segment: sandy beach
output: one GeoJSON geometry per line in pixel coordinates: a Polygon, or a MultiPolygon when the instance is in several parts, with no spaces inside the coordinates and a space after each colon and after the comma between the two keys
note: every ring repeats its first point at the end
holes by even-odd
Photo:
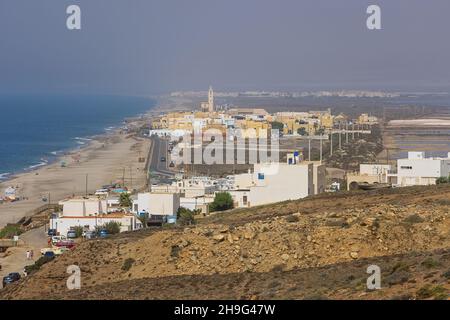
{"type": "Polygon", "coordinates": [[[86,174],[88,178],[88,192],[92,193],[103,185],[117,182],[122,183],[123,177],[127,188],[137,189],[142,188],[146,182],[145,162],[139,162],[139,157],[148,157],[150,146],[150,140],[119,132],[111,134],[95,138],[88,146],[77,152],[73,152],[64,156],[57,162],[34,171],[21,174],[10,180],[0,183],[0,192],[10,186],[18,187],[17,196],[24,199],[16,202],[0,204],[0,228],[9,223],[14,223],[25,216],[29,216],[33,210],[45,204],[44,198],[50,197],[52,203],[73,195],[84,195],[86,187],[86,174]],[[60,164],[65,162],[65,168],[60,164]]]}

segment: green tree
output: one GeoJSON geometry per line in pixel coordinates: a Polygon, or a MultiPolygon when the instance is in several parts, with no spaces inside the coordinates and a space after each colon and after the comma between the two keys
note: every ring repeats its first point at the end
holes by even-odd
{"type": "Polygon", "coordinates": [[[297,132],[299,135],[303,136],[307,135],[306,129],[303,127],[302,127],[298,129],[297,132]]]}
{"type": "Polygon", "coordinates": [[[76,238],[80,238],[83,234],[83,232],[84,230],[82,226],[77,226],[73,227],[74,232],[75,230],[76,238]]]}
{"type": "Polygon", "coordinates": [[[271,125],[272,129],[276,129],[277,130],[282,131],[284,127],[284,124],[280,122],[274,121],[275,122],[271,122],[271,125]]]}
{"type": "Polygon", "coordinates": [[[189,209],[183,207],[179,207],[178,211],[177,212],[177,222],[181,225],[190,225],[195,223],[195,219],[194,217],[196,212],[195,210],[193,211],[189,209]]]}
{"type": "Polygon", "coordinates": [[[137,219],[141,222],[143,228],[147,228],[148,226],[149,217],[149,213],[147,212],[138,212],[136,215],[137,219]]]}
{"type": "Polygon", "coordinates": [[[111,221],[104,224],[101,229],[103,229],[107,230],[108,234],[115,234],[120,233],[121,222],[111,221]]]}
{"type": "Polygon", "coordinates": [[[8,224],[2,229],[0,229],[0,239],[8,238],[8,239],[12,238],[17,235],[19,235],[24,232],[19,224],[8,224]]]}
{"type": "Polygon", "coordinates": [[[215,194],[215,196],[214,200],[210,205],[210,211],[223,211],[228,210],[233,208],[234,206],[233,200],[231,194],[227,192],[219,192],[215,194]]]}
{"type": "Polygon", "coordinates": [[[446,178],[448,177],[440,177],[436,179],[436,184],[442,184],[449,183],[450,181],[450,177],[446,178]]]}
{"type": "Polygon", "coordinates": [[[119,201],[119,205],[122,207],[131,208],[132,204],[131,197],[130,199],[130,194],[126,193],[121,193],[120,196],[119,201]]]}
{"type": "Polygon", "coordinates": [[[315,133],[317,134],[315,135],[323,135],[325,131],[323,128],[319,128],[321,129],[316,129],[315,133]]]}

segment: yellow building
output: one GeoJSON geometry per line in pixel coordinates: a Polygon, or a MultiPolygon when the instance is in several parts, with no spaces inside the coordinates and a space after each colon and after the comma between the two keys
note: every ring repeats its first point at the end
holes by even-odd
{"type": "Polygon", "coordinates": [[[328,113],[321,115],[319,118],[320,122],[320,126],[325,129],[331,129],[333,126],[334,121],[334,117],[329,113],[328,113]]]}
{"type": "Polygon", "coordinates": [[[249,119],[245,119],[243,120],[236,120],[236,122],[235,126],[238,128],[242,129],[245,137],[249,137],[250,136],[252,131],[256,133],[256,137],[259,137],[260,131],[260,130],[264,130],[268,131],[270,128],[270,124],[266,121],[257,121],[249,119]]]}
{"type": "Polygon", "coordinates": [[[373,116],[369,116],[368,114],[364,113],[360,115],[357,120],[357,123],[362,124],[374,124],[378,122],[378,118],[373,116]]]}

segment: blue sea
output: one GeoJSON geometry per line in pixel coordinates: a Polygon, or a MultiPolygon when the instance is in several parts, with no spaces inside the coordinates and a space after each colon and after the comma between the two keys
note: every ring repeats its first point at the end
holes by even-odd
{"type": "Polygon", "coordinates": [[[12,174],[37,168],[55,160],[60,155],[72,149],[79,148],[88,143],[91,136],[106,133],[111,130],[121,127],[125,118],[139,115],[148,111],[155,105],[155,101],[147,98],[114,96],[40,96],[0,96],[0,181],[5,179],[12,174]]]}

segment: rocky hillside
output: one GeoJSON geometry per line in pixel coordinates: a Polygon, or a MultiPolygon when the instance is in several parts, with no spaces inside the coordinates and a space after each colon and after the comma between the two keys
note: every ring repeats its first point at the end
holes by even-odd
{"type": "Polygon", "coordinates": [[[447,298],[450,288],[450,186],[435,186],[325,195],[250,209],[235,210],[199,220],[197,225],[185,228],[174,228],[127,233],[110,239],[86,241],[70,252],[43,266],[39,271],[18,283],[0,291],[0,299],[68,298],[89,298],[93,299],[112,298],[178,298],[182,299],[231,298],[269,299],[276,298],[420,298],[447,298]],[[382,270],[382,289],[372,292],[366,290],[366,267],[376,263],[382,270]],[[66,267],[73,264],[81,267],[82,290],[70,291],[66,289],[66,267]]]}

